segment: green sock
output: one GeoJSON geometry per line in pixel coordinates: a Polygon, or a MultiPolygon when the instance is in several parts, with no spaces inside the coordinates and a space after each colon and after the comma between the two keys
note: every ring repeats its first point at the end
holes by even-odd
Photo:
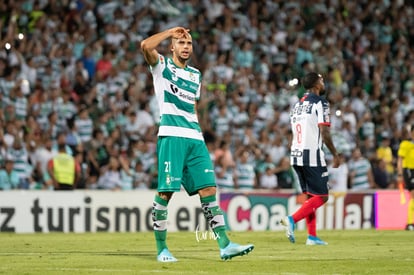
{"type": "Polygon", "coordinates": [[[225,248],[230,242],[226,232],[226,227],[222,210],[220,208],[217,203],[215,194],[210,196],[200,198],[204,214],[208,222],[210,227],[213,231],[217,239],[218,244],[220,248],[225,248]]]}
{"type": "Polygon", "coordinates": [[[167,208],[168,202],[157,195],[156,195],[154,199],[152,211],[153,226],[157,249],[157,254],[161,254],[160,253],[163,249],[167,248],[166,239],[167,235],[167,231],[166,227],[167,223],[167,213],[168,215],[167,208]]]}
{"type": "Polygon", "coordinates": [[[157,255],[159,255],[164,248],[167,248],[166,242],[167,230],[162,231],[154,230],[155,239],[156,241],[157,251],[157,255]]]}

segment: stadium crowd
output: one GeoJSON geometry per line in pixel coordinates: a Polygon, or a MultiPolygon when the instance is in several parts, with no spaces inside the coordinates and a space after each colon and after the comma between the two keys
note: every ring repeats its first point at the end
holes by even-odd
{"type": "MultiPolygon", "coordinates": [[[[215,164],[217,183],[222,189],[283,188],[297,188],[295,176],[289,164],[290,106],[303,92],[299,81],[307,72],[315,70],[323,74],[332,111],[332,133],[335,145],[343,155],[341,168],[329,170],[333,190],[342,191],[375,188],[395,188],[397,151],[400,142],[414,123],[414,28],[414,6],[412,1],[396,0],[317,0],[301,1],[259,0],[255,1],[211,0],[117,0],[8,0],[0,2],[0,166],[0,189],[54,189],[47,171],[47,163],[56,153],[58,136],[65,135],[67,150],[81,165],[81,175],[76,188],[123,190],[156,188],[157,182],[156,135],[159,118],[150,75],[139,47],[140,41],[154,33],[172,26],[188,26],[193,37],[194,51],[191,63],[203,73],[202,97],[199,106],[200,122],[205,133],[205,139],[215,164]]],[[[166,43],[159,51],[164,54],[170,53],[166,43]]]]}

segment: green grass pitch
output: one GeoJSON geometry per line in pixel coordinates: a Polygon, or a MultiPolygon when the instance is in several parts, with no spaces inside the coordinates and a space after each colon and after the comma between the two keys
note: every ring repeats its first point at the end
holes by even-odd
{"type": "Polygon", "coordinates": [[[177,232],[168,234],[169,249],[180,262],[174,263],[158,263],[155,258],[155,245],[152,232],[144,233],[109,233],[65,234],[61,233],[39,234],[18,234],[0,233],[0,274],[201,274],[284,274],[288,275],[301,274],[414,274],[414,233],[407,231],[390,231],[358,230],[356,231],[319,231],[319,236],[330,244],[326,246],[305,246],[306,231],[296,231],[297,242],[293,244],[289,243],[283,232],[229,232],[232,241],[242,243],[253,243],[256,247],[250,255],[234,258],[229,261],[220,261],[217,243],[209,236],[198,236],[198,242],[195,232],[177,232]]]}

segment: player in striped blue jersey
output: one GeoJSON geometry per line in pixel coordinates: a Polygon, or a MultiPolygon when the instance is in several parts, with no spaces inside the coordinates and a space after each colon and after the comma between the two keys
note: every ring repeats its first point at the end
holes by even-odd
{"type": "Polygon", "coordinates": [[[324,93],[325,87],[323,77],[319,74],[312,72],[306,75],[303,80],[303,86],[307,90],[303,97],[292,107],[290,114],[291,127],[293,133],[291,149],[291,163],[298,176],[302,190],[308,197],[304,203],[293,215],[285,217],[281,222],[286,228],[286,235],[293,244],[295,241],[294,231],[295,223],[305,218],[308,232],[307,245],[326,245],[327,243],[318,238],[316,232],[316,210],[324,204],[328,199],[328,172],[323,150],[322,149],[323,143],[327,146],[333,156],[333,168],[339,167],[340,159],[332,140],[330,132],[330,109],[329,104],[326,99],[320,96],[324,93]]]}
{"type": "Polygon", "coordinates": [[[180,191],[182,184],[189,195],[199,194],[205,216],[217,239],[220,249],[220,257],[225,260],[248,253],[253,250],[253,245],[240,245],[232,243],[227,237],[224,216],[216,200],[216,185],[213,165],[202,134],[197,115],[197,102],[200,98],[201,74],[199,70],[187,65],[193,50],[192,39],[189,30],[181,27],[175,27],[165,31],[155,34],[141,42],[141,47],[145,60],[149,64],[153,78],[154,88],[160,111],[160,124],[158,134],[157,152],[158,160],[158,193],[155,197],[153,205],[153,223],[158,255],[157,260],[163,262],[174,262],[178,260],[171,255],[166,244],[167,222],[167,206],[174,192],[180,191]],[[160,43],[167,39],[171,39],[171,46],[172,58],[161,55],[156,49],[160,43]]]}

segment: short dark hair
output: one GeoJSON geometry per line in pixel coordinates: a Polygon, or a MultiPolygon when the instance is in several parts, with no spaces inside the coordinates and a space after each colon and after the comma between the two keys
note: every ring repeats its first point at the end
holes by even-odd
{"type": "Polygon", "coordinates": [[[313,72],[309,72],[311,73],[306,74],[302,81],[303,85],[305,89],[310,89],[314,87],[319,79],[322,77],[320,74],[313,72]]]}
{"type": "Polygon", "coordinates": [[[66,149],[66,144],[64,143],[59,143],[58,146],[58,151],[60,152],[64,152],[66,149]]]}

